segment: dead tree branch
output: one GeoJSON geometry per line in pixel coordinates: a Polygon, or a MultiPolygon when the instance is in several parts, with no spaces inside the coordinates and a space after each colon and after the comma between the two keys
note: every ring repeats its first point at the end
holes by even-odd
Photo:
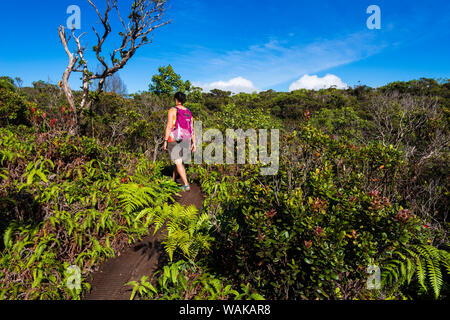
{"type": "Polygon", "coordinates": [[[92,0],[88,0],[89,4],[93,7],[103,27],[103,33],[92,26],[97,39],[97,44],[92,48],[98,61],[103,67],[102,71],[95,73],[89,70],[88,63],[85,57],[85,52],[86,48],[82,46],[80,39],[84,33],[76,37],[72,28],[72,36],[76,45],[76,49],[73,53],[69,48],[71,36],[66,34],[65,28],[61,25],[58,30],[61,42],[69,59],[69,64],[64,72],[61,85],[70,106],[73,112],[73,128],[72,133],[76,134],[81,113],[84,108],[90,108],[92,102],[89,96],[90,90],[90,86],[93,80],[98,80],[97,93],[103,92],[104,86],[106,79],[124,67],[127,63],[134,55],[139,48],[152,42],[152,32],[158,28],[170,23],[172,20],[164,21],[164,17],[167,9],[167,0],[135,0],[131,6],[130,11],[127,19],[123,19],[120,13],[118,5],[118,0],[106,0],[106,8],[103,15],[92,0]],[[113,50],[110,54],[110,62],[102,54],[103,47],[105,43],[112,31],[110,23],[111,19],[111,15],[114,10],[124,29],[118,34],[121,38],[121,43],[119,47],[113,50]],[[82,98],[78,107],[76,104],[73,93],[68,83],[70,76],[72,72],[82,72],[82,98]]]}

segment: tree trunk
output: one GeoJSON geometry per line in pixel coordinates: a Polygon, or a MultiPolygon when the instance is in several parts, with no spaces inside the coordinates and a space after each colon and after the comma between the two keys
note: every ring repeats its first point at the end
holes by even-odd
{"type": "Polygon", "coordinates": [[[75,135],[78,133],[78,121],[77,110],[72,92],[68,82],[71,74],[78,60],[78,56],[74,56],[70,51],[68,47],[67,40],[65,32],[65,28],[61,26],[59,29],[59,35],[69,59],[69,63],[66,69],[63,74],[62,81],[62,88],[64,92],[68,102],[69,106],[72,111],[72,123],[68,133],[75,135]]]}

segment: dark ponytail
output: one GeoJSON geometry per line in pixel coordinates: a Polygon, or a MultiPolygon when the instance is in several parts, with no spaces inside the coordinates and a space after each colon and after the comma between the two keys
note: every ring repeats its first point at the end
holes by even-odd
{"type": "Polygon", "coordinates": [[[176,94],[175,92],[174,98],[178,100],[181,104],[184,104],[186,101],[186,95],[182,92],[177,92],[176,94]]]}

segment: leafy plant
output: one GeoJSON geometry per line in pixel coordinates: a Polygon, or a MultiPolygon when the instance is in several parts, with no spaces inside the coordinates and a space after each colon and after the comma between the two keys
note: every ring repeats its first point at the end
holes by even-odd
{"type": "Polygon", "coordinates": [[[164,244],[170,260],[172,261],[175,250],[179,248],[185,257],[188,259],[194,260],[199,251],[208,251],[210,247],[210,243],[213,239],[208,232],[211,227],[209,216],[205,213],[199,214],[197,209],[193,205],[184,207],[177,203],[171,206],[165,204],[161,207],[155,208],[154,216],[155,233],[165,225],[167,233],[162,242],[164,244]]]}
{"type": "Polygon", "coordinates": [[[245,285],[241,284],[241,291],[233,289],[233,284],[225,284],[225,279],[217,277],[216,275],[198,269],[192,262],[187,262],[183,260],[179,260],[176,262],[170,263],[154,273],[150,282],[148,276],[144,276],[138,281],[131,281],[124,285],[128,286],[132,286],[131,300],[135,299],[138,295],[140,299],[149,299],[172,300],[176,299],[213,300],[218,300],[231,299],[238,300],[242,299],[255,300],[263,300],[264,298],[253,290],[249,284],[245,285]]]}
{"type": "Polygon", "coordinates": [[[152,284],[148,281],[147,282],[148,276],[143,276],[138,283],[138,281],[131,281],[125,284],[125,286],[128,285],[133,286],[132,292],[130,298],[130,300],[134,300],[135,297],[137,293],[142,296],[147,295],[151,297],[149,298],[153,297],[153,294],[157,294],[157,291],[152,284]]]}
{"type": "Polygon", "coordinates": [[[416,275],[418,283],[425,292],[431,291],[436,299],[438,299],[442,288],[444,284],[444,275],[450,276],[450,255],[448,251],[436,248],[430,245],[423,244],[412,245],[401,248],[392,253],[393,258],[387,261],[382,267],[383,271],[382,276],[382,284],[392,287],[400,287],[404,285],[410,285],[414,275],[416,275]]]}

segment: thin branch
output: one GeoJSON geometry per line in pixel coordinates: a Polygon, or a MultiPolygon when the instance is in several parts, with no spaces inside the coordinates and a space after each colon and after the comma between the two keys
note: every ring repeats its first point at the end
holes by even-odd
{"type": "Polygon", "coordinates": [[[66,35],[65,28],[61,25],[58,30],[60,38],[66,53],[69,59],[68,65],[63,75],[62,83],[61,87],[65,94],[74,116],[74,126],[78,126],[77,110],[72,92],[68,84],[69,77],[72,72],[82,72],[83,92],[80,108],[89,107],[92,101],[89,101],[89,88],[92,80],[99,80],[97,91],[99,93],[103,91],[104,85],[107,78],[122,69],[140,47],[151,42],[148,38],[149,34],[158,28],[170,23],[171,21],[162,21],[166,10],[166,0],[154,1],[156,0],[135,0],[131,6],[131,11],[127,21],[123,19],[120,13],[117,0],[106,0],[106,8],[103,15],[99,10],[92,0],[88,0],[89,4],[93,7],[104,29],[102,35],[94,26],[92,28],[97,38],[97,45],[92,47],[97,59],[103,67],[103,71],[95,74],[89,71],[84,55],[86,48],[82,46],[80,39],[84,33],[76,37],[72,28],[72,36],[66,35]],[[110,67],[101,54],[105,42],[112,31],[110,23],[110,14],[112,10],[116,11],[124,31],[119,33],[122,39],[120,47],[112,51],[110,55],[112,66],[110,67]],[[75,53],[70,52],[68,44],[73,36],[77,49],[75,53]],[[120,54],[119,58],[116,56],[120,54]]]}

